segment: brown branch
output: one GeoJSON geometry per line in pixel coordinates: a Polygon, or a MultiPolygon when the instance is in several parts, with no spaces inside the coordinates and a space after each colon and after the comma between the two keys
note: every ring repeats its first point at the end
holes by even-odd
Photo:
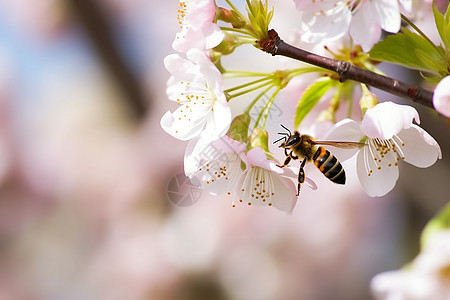
{"type": "Polygon", "coordinates": [[[141,121],[145,116],[149,108],[149,99],[146,99],[143,89],[136,75],[126,63],[114,41],[112,30],[112,21],[96,1],[92,0],[66,0],[85,31],[85,32],[104,67],[114,81],[115,85],[124,95],[123,99],[127,108],[132,115],[137,121],[141,121]]]}
{"type": "Polygon", "coordinates": [[[288,57],[317,66],[334,72],[338,74],[341,82],[349,79],[355,81],[362,83],[387,92],[416,102],[434,109],[433,102],[433,92],[421,88],[392,78],[381,75],[365,69],[360,68],[346,61],[324,57],[295,47],[284,42],[280,38],[275,30],[269,30],[269,39],[258,42],[263,50],[273,55],[280,55],[288,57]]]}

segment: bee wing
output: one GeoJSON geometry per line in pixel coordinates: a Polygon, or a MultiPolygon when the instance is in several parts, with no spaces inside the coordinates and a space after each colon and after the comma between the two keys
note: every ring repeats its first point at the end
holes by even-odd
{"type": "Polygon", "coordinates": [[[366,145],[365,143],[355,142],[335,141],[319,141],[315,140],[310,142],[315,145],[320,145],[331,146],[339,148],[348,149],[358,148],[362,147],[366,145]]]}

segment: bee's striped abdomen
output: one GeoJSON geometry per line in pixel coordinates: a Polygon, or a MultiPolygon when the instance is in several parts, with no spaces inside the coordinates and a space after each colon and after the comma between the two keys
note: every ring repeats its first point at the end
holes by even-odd
{"type": "Polygon", "coordinates": [[[341,184],[345,184],[346,179],[345,172],[342,166],[335,156],[329,152],[329,151],[322,147],[318,147],[314,155],[313,159],[314,163],[318,168],[327,178],[336,183],[341,184]]]}

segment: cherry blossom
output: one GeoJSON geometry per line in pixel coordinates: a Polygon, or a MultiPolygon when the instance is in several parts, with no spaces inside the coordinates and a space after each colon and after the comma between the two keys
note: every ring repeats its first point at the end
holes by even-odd
{"type": "Polygon", "coordinates": [[[433,100],[433,104],[436,110],[440,113],[448,118],[450,118],[450,76],[447,76],[439,82],[434,92],[433,100]]]}
{"type": "Polygon", "coordinates": [[[397,32],[400,28],[401,21],[400,12],[401,5],[405,11],[411,10],[411,0],[374,0],[370,1],[364,0],[354,0],[350,1],[334,0],[316,1],[294,0],[298,10],[302,11],[302,40],[309,43],[318,43],[324,41],[330,41],[339,39],[349,32],[355,43],[362,45],[363,50],[368,51],[378,40],[381,33],[381,29],[393,33],[397,32]]]}
{"type": "Polygon", "coordinates": [[[164,130],[173,136],[181,140],[189,140],[201,134],[206,137],[212,140],[219,138],[225,134],[231,122],[231,112],[226,99],[223,89],[222,77],[220,72],[203,52],[197,49],[191,49],[187,54],[187,60],[176,54],[167,56],[164,61],[166,68],[172,75],[168,82],[167,93],[169,99],[178,103],[180,107],[173,113],[169,111],[164,114],[161,120],[161,125],[164,130]]]}
{"type": "Polygon", "coordinates": [[[245,145],[226,135],[212,142],[202,139],[190,141],[186,150],[184,162],[185,173],[191,180],[195,184],[197,184],[212,194],[217,195],[226,193],[230,194],[243,171],[242,166],[245,166],[245,145]]]}
{"type": "Polygon", "coordinates": [[[190,49],[195,48],[202,50],[210,49],[218,45],[222,41],[224,34],[216,23],[214,23],[215,9],[215,4],[213,0],[185,0],[179,2],[178,17],[178,21],[180,25],[180,31],[177,33],[172,45],[173,49],[182,52],[186,52],[190,49]]]}
{"type": "Polygon", "coordinates": [[[408,268],[395,271],[390,271],[379,274],[372,279],[371,286],[374,295],[376,299],[409,299],[413,300],[426,299],[449,299],[450,291],[450,230],[445,230],[432,237],[423,250],[413,261],[408,268]]]}
{"type": "MultiPolygon", "coordinates": [[[[410,106],[400,105],[390,102],[385,102],[367,110],[361,124],[349,119],[345,119],[334,126],[327,135],[327,139],[342,141],[364,141],[366,145],[358,150],[356,165],[359,180],[366,193],[371,196],[382,196],[392,190],[395,185],[399,175],[398,162],[402,160],[418,167],[429,167],[442,157],[439,145],[429,134],[420,127],[413,123],[413,119],[419,124],[419,116],[416,110],[410,106]]],[[[343,160],[356,153],[346,148],[339,157],[343,160]]]]}
{"type": "MultiPolygon", "coordinates": [[[[236,185],[240,203],[246,203],[247,205],[272,206],[282,211],[291,212],[295,206],[297,199],[297,189],[292,179],[297,177],[295,173],[289,168],[282,169],[277,166],[277,162],[268,158],[266,154],[262,148],[257,147],[250,150],[247,154],[248,163],[247,168],[240,177],[236,185]]],[[[311,188],[316,189],[315,183],[309,178],[305,178],[305,181],[311,188]]]]}

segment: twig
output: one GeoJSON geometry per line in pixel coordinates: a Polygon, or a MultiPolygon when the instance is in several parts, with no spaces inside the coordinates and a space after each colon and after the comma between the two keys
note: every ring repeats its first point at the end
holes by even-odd
{"type": "Polygon", "coordinates": [[[271,29],[269,32],[269,39],[258,42],[264,51],[274,55],[280,55],[288,57],[317,66],[334,72],[338,74],[341,82],[347,80],[351,80],[366,84],[373,87],[387,92],[416,102],[434,109],[433,102],[433,92],[421,88],[392,78],[381,75],[365,69],[360,68],[346,61],[324,57],[295,47],[284,42],[280,38],[275,30],[271,29]]]}

